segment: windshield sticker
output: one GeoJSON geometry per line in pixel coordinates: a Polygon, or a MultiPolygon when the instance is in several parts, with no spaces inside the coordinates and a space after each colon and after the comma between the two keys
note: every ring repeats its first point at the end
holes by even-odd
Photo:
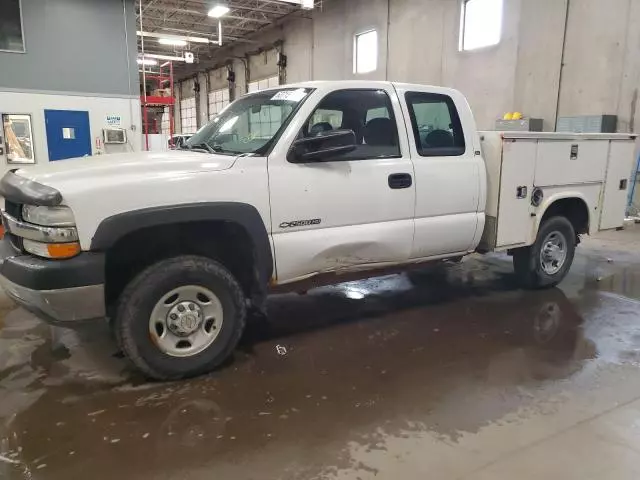
{"type": "Polygon", "coordinates": [[[270,100],[280,100],[285,101],[298,102],[302,100],[306,96],[307,92],[304,88],[300,88],[295,90],[286,90],[277,92],[270,100]]]}

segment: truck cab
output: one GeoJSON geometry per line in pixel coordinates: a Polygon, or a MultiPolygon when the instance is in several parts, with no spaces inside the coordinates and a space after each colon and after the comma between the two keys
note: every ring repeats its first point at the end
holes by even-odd
{"type": "Polygon", "coordinates": [[[552,287],[562,280],[570,267],[580,234],[620,226],[631,163],[635,136],[629,135],[599,137],[510,136],[499,132],[478,132],[466,98],[454,89],[389,82],[338,81],[297,84],[252,93],[235,101],[175,151],[156,153],[135,153],[71,160],[5,175],[0,186],[7,207],[2,215],[6,234],[0,246],[0,281],[10,297],[48,322],[67,326],[109,318],[120,346],[132,363],[149,378],[172,379],[196,375],[213,369],[232,353],[245,327],[247,311],[262,311],[269,291],[302,290],[308,281],[339,282],[345,278],[364,277],[436,260],[462,257],[473,252],[506,251],[513,255],[517,281],[530,288],[552,287]]]}
{"type": "Polygon", "coordinates": [[[319,273],[414,262],[427,258],[463,255],[474,250],[480,239],[484,224],[485,183],[484,168],[474,121],[464,97],[456,91],[389,83],[354,82],[339,88],[333,83],[321,84],[303,105],[268,159],[273,243],[276,257],[277,280],[279,284],[294,282],[319,273]],[[343,139],[347,143],[341,152],[333,153],[343,139]],[[312,222],[306,225],[294,222],[312,222]]]}

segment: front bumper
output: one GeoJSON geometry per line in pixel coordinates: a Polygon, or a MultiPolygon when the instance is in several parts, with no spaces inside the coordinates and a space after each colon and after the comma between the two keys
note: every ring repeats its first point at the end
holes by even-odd
{"type": "Polygon", "coordinates": [[[0,241],[0,284],[10,298],[48,323],[69,326],[74,323],[104,318],[106,314],[104,294],[104,253],[85,252],[69,260],[48,260],[17,252],[6,238],[0,241]]]}

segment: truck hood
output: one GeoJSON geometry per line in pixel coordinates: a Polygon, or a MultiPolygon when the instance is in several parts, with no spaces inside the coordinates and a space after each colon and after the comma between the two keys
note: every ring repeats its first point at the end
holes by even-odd
{"type": "Polygon", "coordinates": [[[122,178],[155,177],[159,176],[166,177],[179,176],[189,173],[204,171],[216,171],[230,169],[236,161],[236,156],[219,155],[196,151],[182,150],[173,150],[165,152],[145,152],[113,154],[64,160],[49,163],[45,165],[22,169],[15,173],[21,176],[58,189],[64,194],[65,187],[81,182],[86,186],[99,179],[101,184],[109,179],[116,183],[122,178]]]}

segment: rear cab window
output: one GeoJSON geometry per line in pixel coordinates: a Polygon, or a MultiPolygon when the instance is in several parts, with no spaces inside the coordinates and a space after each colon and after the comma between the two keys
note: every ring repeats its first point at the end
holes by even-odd
{"type": "Polygon", "coordinates": [[[446,95],[421,92],[406,92],[405,97],[410,117],[417,150],[420,156],[462,156],[466,150],[464,134],[459,116],[453,99],[446,95]]]}

